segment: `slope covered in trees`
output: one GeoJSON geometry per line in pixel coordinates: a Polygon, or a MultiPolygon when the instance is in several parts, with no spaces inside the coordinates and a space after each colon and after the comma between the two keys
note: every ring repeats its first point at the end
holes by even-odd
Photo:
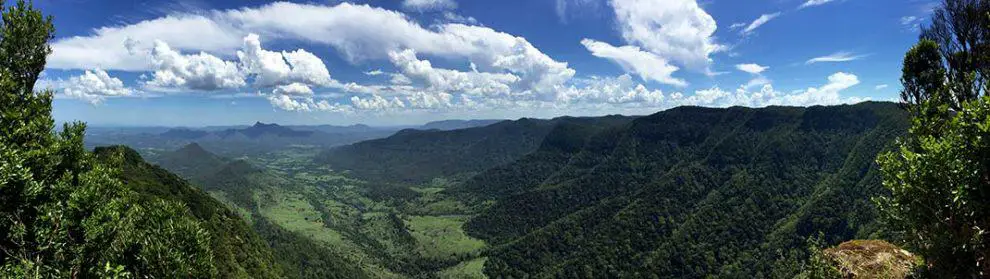
{"type": "Polygon", "coordinates": [[[161,200],[184,205],[192,217],[196,219],[209,236],[214,263],[221,278],[280,278],[281,271],[275,263],[271,250],[268,246],[241,217],[205,192],[190,184],[178,176],[162,168],[145,162],[136,151],[126,147],[101,147],[93,151],[98,159],[109,161],[115,156],[123,158],[118,179],[123,182],[125,187],[135,192],[139,201],[146,202],[161,200]]]}
{"type": "Polygon", "coordinates": [[[557,120],[522,119],[514,121],[505,121],[487,126],[449,131],[429,130],[425,131],[408,129],[384,139],[371,140],[332,149],[320,155],[317,160],[337,170],[350,171],[353,176],[372,181],[385,182],[420,183],[428,181],[436,177],[468,177],[476,173],[495,166],[508,163],[536,149],[545,136],[557,122],[557,120]]]}
{"type": "Polygon", "coordinates": [[[582,133],[580,127],[559,128],[572,131],[569,137],[548,137],[539,150],[510,165],[489,170],[467,181],[453,192],[470,199],[491,199],[494,203],[464,226],[469,233],[495,244],[484,270],[490,276],[647,276],[696,278],[711,275],[734,277],[765,276],[794,276],[804,255],[805,238],[823,232],[831,243],[875,232],[874,207],[869,198],[882,192],[874,159],[895,137],[906,132],[906,115],[892,103],[865,103],[851,106],[796,108],[787,107],[714,109],[682,107],[639,118],[622,127],[582,133]]]}

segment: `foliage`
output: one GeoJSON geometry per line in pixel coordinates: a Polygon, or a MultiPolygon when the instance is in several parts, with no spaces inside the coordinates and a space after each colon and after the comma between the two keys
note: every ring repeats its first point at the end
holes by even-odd
{"type": "MultiPolygon", "coordinates": [[[[53,94],[49,91],[35,92],[34,85],[44,66],[54,28],[50,18],[45,17],[28,2],[20,1],[3,11],[0,44],[0,278],[70,278],[81,277],[136,278],[159,277],[210,278],[229,275],[224,272],[226,251],[218,255],[213,244],[229,241],[209,223],[217,220],[196,219],[202,208],[189,203],[188,196],[172,196],[173,192],[159,188],[164,182],[145,186],[120,176],[132,177],[128,167],[144,162],[123,152],[102,153],[97,156],[85,150],[83,144],[85,125],[81,123],[66,124],[58,134],[53,132],[54,122],[51,115],[53,94]]],[[[185,184],[171,184],[171,191],[187,191],[194,190],[185,184]]]]}
{"type": "Polygon", "coordinates": [[[804,239],[822,232],[828,245],[876,234],[874,206],[868,197],[884,194],[874,159],[892,140],[907,130],[906,115],[892,103],[865,103],[851,106],[796,108],[787,107],[718,109],[682,107],[635,119],[626,125],[589,129],[567,128],[555,129],[535,152],[511,164],[486,171],[452,190],[457,196],[475,200],[495,199],[493,203],[464,226],[469,235],[486,240],[494,247],[488,254],[484,272],[491,277],[632,277],[636,278],[771,277],[792,277],[801,272],[801,263],[808,255],[804,239]]]}
{"type": "MultiPolygon", "coordinates": [[[[414,184],[428,182],[436,177],[464,178],[492,167],[511,162],[520,157],[535,150],[556,121],[529,119],[523,119],[515,121],[505,121],[487,126],[450,131],[431,130],[427,131],[411,130],[403,130],[388,138],[366,141],[333,149],[320,155],[317,160],[335,169],[351,171],[353,176],[373,182],[384,182],[414,184]]],[[[400,190],[392,187],[389,191],[400,190]]]]}
{"type": "Polygon", "coordinates": [[[927,260],[931,267],[939,274],[955,274],[958,278],[990,271],[985,269],[990,262],[987,238],[988,216],[990,209],[990,140],[990,98],[985,97],[980,100],[964,104],[963,108],[947,121],[937,135],[917,133],[935,120],[916,117],[911,135],[903,140],[899,150],[883,154],[878,160],[883,167],[884,185],[891,190],[891,197],[879,199],[890,228],[927,260]]]}
{"type": "Polygon", "coordinates": [[[953,277],[984,277],[990,274],[990,247],[986,241],[990,224],[990,116],[990,99],[987,95],[987,75],[990,62],[987,52],[990,42],[990,1],[948,0],[934,14],[931,26],[923,30],[922,39],[905,57],[905,68],[902,79],[905,84],[902,96],[916,96],[904,99],[913,113],[912,125],[908,136],[898,141],[899,149],[881,155],[878,159],[883,171],[883,185],[891,191],[891,196],[878,198],[888,229],[911,249],[925,258],[931,273],[953,277]]]}

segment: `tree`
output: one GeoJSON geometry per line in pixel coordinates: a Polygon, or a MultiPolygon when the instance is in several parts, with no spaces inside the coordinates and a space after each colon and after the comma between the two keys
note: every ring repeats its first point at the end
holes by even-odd
{"type": "Polygon", "coordinates": [[[51,17],[45,17],[29,3],[22,0],[8,7],[0,0],[0,7],[5,7],[0,24],[0,278],[126,277],[213,277],[216,273],[209,245],[210,237],[190,215],[184,205],[160,200],[146,202],[135,199],[134,194],[116,178],[120,156],[108,163],[97,162],[83,147],[84,123],[65,124],[61,132],[53,133],[54,123],[51,113],[53,92],[49,91],[35,92],[34,86],[51,51],[47,42],[53,38],[54,29],[51,17]]]}
{"type": "Polygon", "coordinates": [[[960,0],[946,0],[934,14],[932,26],[924,28],[920,42],[906,54],[904,64],[902,101],[912,113],[913,121],[907,137],[900,139],[896,150],[882,154],[878,159],[884,178],[883,183],[892,195],[877,200],[888,229],[898,238],[925,258],[929,271],[947,277],[958,278],[990,276],[990,248],[988,240],[990,227],[990,99],[987,95],[987,72],[988,28],[990,24],[990,1],[960,0]]]}
{"type": "Polygon", "coordinates": [[[931,40],[939,46],[940,58],[946,69],[945,77],[951,93],[950,98],[946,104],[955,110],[960,110],[965,102],[975,100],[987,93],[988,80],[990,72],[990,29],[986,28],[990,25],[990,1],[982,0],[944,0],[942,6],[934,11],[931,25],[923,28],[920,37],[924,40],[931,40]]]}

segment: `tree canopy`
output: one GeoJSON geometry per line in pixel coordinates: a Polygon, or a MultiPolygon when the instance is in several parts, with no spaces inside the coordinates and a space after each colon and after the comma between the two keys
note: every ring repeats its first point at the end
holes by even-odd
{"type": "Polygon", "coordinates": [[[912,126],[907,136],[899,140],[897,149],[881,155],[878,160],[883,173],[885,187],[891,191],[891,196],[877,199],[889,229],[901,241],[925,258],[931,273],[954,278],[983,277],[990,275],[990,247],[987,242],[990,225],[990,100],[987,81],[990,31],[990,1],[972,0],[946,0],[934,13],[931,26],[924,28],[919,42],[904,56],[902,101],[913,115],[912,126]]]}

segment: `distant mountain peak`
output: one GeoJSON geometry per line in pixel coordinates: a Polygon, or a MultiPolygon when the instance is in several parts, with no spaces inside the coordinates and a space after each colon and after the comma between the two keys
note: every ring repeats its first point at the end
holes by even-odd
{"type": "Polygon", "coordinates": [[[257,121],[253,126],[253,128],[267,128],[280,127],[280,125],[273,123],[268,124],[257,121]]]}
{"type": "Polygon", "coordinates": [[[206,151],[202,146],[195,142],[193,142],[188,144],[176,151],[177,152],[188,153],[196,153],[200,154],[209,153],[211,152],[206,151]]]}

